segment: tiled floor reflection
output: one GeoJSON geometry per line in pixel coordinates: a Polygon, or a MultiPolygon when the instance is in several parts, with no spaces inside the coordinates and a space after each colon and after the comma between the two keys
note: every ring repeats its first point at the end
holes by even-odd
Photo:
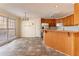
{"type": "Polygon", "coordinates": [[[0,48],[0,56],[64,56],[64,55],[52,49],[45,47],[41,38],[19,38],[21,39],[17,39],[9,43],[8,43],[5,45],[1,47],[0,48]]]}

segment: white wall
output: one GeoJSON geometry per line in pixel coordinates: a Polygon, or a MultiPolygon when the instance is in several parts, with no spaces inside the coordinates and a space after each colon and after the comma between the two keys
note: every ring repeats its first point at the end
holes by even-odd
{"type": "Polygon", "coordinates": [[[41,18],[39,17],[30,17],[30,21],[25,21],[21,20],[21,37],[41,37],[41,18]],[[32,22],[34,24],[31,25],[32,22]],[[31,24],[29,24],[29,23],[30,23],[31,24]]]}

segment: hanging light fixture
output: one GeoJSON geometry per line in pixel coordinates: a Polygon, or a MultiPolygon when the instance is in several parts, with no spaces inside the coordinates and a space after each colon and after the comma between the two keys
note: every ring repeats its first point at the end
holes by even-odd
{"type": "Polygon", "coordinates": [[[26,25],[29,26],[34,25],[34,23],[30,21],[29,17],[30,18],[29,16],[30,15],[25,12],[24,16],[23,21],[26,21],[26,25]]]}
{"type": "Polygon", "coordinates": [[[30,18],[26,15],[26,11],[23,19],[24,21],[28,21],[29,19],[30,18]]]}

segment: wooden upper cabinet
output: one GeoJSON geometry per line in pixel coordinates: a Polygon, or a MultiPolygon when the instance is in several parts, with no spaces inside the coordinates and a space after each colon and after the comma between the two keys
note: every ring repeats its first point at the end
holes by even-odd
{"type": "Polygon", "coordinates": [[[74,24],[74,15],[72,13],[72,15],[62,18],[61,18],[57,20],[56,19],[56,23],[63,23],[65,27],[66,26],[73,26],[74,24]]]}
{"type": "Polygon", "coordinates": [[[79,3],[75,3],[77,4],[74,4],[74,23],[75,25],[79,25],[79,3]]]}
{"type": "Polygon", "coordinates": [[[74,6],[74,11],[75,13],[79,13],[79,3],[75,3],[74,6]]]}
{"type": "Polygon", "coordinates": [[[56,19],[46,19],[42,18],[41,21],[41,23],[48,23],[50,27],[51,26],[56,26],[56,19]]]}
{"type": "Polygon", "coordinates": [[[74,15],[69,15],[71,16],[66,16],[68,17],[63,18],[64,24],[64,26],[73,26],[74,24],[74,15]]]}
{"type": "Polygon", "coordinates": [[[71,26],[78,25],[79,21],[79,14],[74,14],[76,15],[73,14],[68,16],[67,16],[63,18],[57,19],[41,19],[41,22],[44,23],[49,23],[49,26],[56,26],[56,23],[63,23],[65,27],[66,26],[71,26]],[[75,17],[77,18],[74,18],[75,17]]]}
{"type": "Polygon", "coordinates": [[[57,18],[56,23],[63,23],[63,19],[61,18],[59,19],[58,20],[57,18]]]}

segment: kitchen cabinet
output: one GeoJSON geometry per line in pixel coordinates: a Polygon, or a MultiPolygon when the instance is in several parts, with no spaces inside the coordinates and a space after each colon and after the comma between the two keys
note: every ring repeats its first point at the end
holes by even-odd
{"type": "Polygon", "coordinates": [[[48,23],[49,25],[49,27],[54,26],[56,26],[56,19],[46,19],[42,18],[41,21],[41,23],[48,23]]]}
{"type": "Polygon", "coordinates": [[[57,18],[56,23],[63,23],[63,18],[59,18],[61,19],[58,19],[57,18]]]}
{"type": "Polygon", "coordinates": [[[43,37],[45,43],[47,46],[57,50],[65,54],[66,55],[74,55],[74,47],[73,49],[74,45],[73,46],[74,42],[73,44],[74,40],[74,34],[71,32],[60,31],[52,30],[45,30],[44,33],[44,37],[43,35],[44,39],[43,37]]]}
{"type": "Polygon", "coordinates": [[[73,55],[73,49],[74,51],[73,46],[73,34],[68,32],[67,34],[66,32],[66,36],[64,40],[65,42],[65,48],[64,49],[66,50],[63,52],[69,55],[73,55]]]}
{"type": "Polygon", "coordinates": [[[79,3],[75,3],[77,4],[74,4],[74,24],[79,25],[79,3]]]}
{"type": "Polygon", "coordinates": [[[48,46],[56,48],[56,45],[57,43],[54,36],[53,38],[51,37],[56,35],[54,33],[54,35],[50,32],[45,31],[43,37],[45,44],[48,46]],[[52,44],[49,44],[50,43],[52,44]]]}
{"type": "Polygon", "coordinates": [[[65,27],[66,26],[73,26],[74,24],[74,14],[68,16],[67,17],[61,18],[57,20],[56,19],[56,23],[63,23],[65,27]]]}
{"type": "Polygon", "coordinates": [[[79,13],[79,3],[75,3],[74,6],[74,11],[75,13],[79,13]]]}
{"type": "Polygon", "coordinates": [[[75,56],[79,56],[79,33],[75,33],[74,37],[75,35],[75,41],[74,39],[75,43],[74,42],[75,46],[74,44],[75,47],[74,49],[75,51],[74,52],[75,56]]]}
{"type": "Polygon", "coordinates": [[[73,26],[74,24],[74,15],[69,15],[71,16],[68,16],[64,18],[63,19],[64,26],[73,26]]]}

